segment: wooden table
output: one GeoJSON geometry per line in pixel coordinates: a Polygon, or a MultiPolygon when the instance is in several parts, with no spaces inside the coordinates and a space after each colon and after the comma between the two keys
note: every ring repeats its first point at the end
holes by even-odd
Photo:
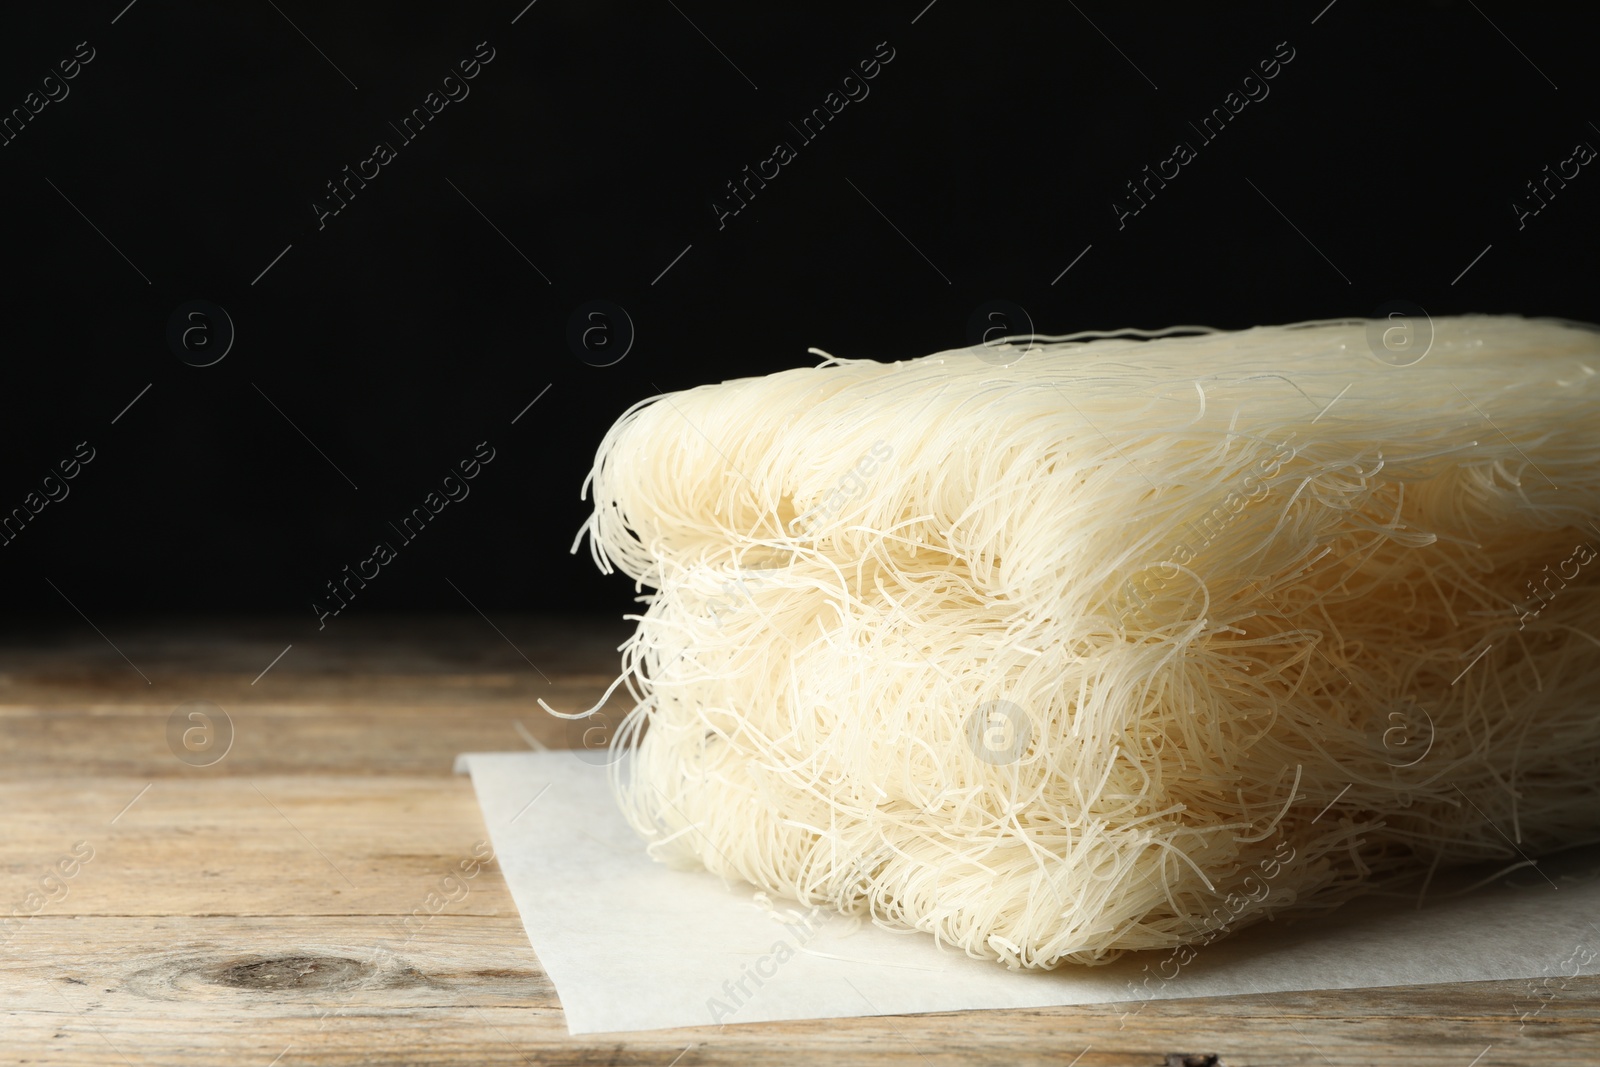
{"type": "Polygon", "coordinates": [[[468,779],[451,774],[456,752],[524,748],[527,734],[550,746],[568,745],[566,727],[536,708],[540,695],[559,707],[587,706],[609,682],[625,624],[477,617],[423,619],[339,618],[320,634],[302,620],[215,620],[202,625],[107,623],[104,638],[87,625],[66,634],[14,634],[0,643],[0,916],[23,915],[0,930],[0,1063],[270,1065],[321,1063],[701,1065],[761,1062],[852,1064],[1300,1065],[1435,1064],[1449,1067],[1600,1063],[1600,978],[1555,981],[1532,996],[1529,981],[1250,996],[1115,1005],[724,1026],[599,1037],[569,1037],[556,993],[529,945],[506,887],[492,863],[454,900],[432,893],[488,837],[468,779]],[[231,748],[208,767],[216,746],[180,761],[167,737],[173,710],[198,699],[221,706],[234,728],[231,748]]]}

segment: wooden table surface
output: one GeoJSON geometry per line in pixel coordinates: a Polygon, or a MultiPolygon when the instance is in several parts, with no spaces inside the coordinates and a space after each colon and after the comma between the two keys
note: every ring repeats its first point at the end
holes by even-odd
{"type": "Polygon", "coordinates": [[[477,617],[339,620],[320,634],[299,619],[108,625],[0,638],[0,1063],[233,1065],[360,1064],[633,1064],[665,1067],[762,1062],[853,1064],[1297,1065],[1436,1064],[1445,1067],[1600,1063],[1600,977],[1229,997],[1115,1005],[738,1025],[585,1037],[568,1036],[558,996],[528,942],[505,884],[491,862],[454,901],[431,893],[488,838],[468,779],[451,774],[456,752],[525,748],[525,733],[550,746],[569,745],[567,726],[538,710],[536,696],[563,708],[589,704],[610,681],[626,624],[477,617]],[[225,756],[206,767],[217,746],[181,761],[169,741],[169,720],[184,703],[204,700],[224,708],[234,736],[225,756]]]}

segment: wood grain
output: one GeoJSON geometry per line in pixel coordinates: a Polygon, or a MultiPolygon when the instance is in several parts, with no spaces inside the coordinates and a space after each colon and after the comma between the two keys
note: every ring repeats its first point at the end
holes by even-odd
{"type": "Polygon", "coordinates": [[[351,626],[298,661],[287,656],[253,688],[249,682],[282,647],[268,622],[144,628],[117,635],[148,684],[96,635],[33,635],[0,648],[0,914],[25,916],[0,926],[0,1063],[107,1064],[636,1064],[657,1067],[750,1063],[1163,1065],[1217,1053],[1220,1065],[1417,1065],[1592,1064],[1600,1041],[1600,978],[1573,979],[1533,997],[1527,981],[1251,996],[1081,1007],[741,1025],[580,1038],[567,1035],[559,1004],[492,861],[466,880],[445,881],[487,838],[469,783],[449,773],[456,751],[520,747],[524,731],[553,746],[566,743],[565,729],[532,703],[550,691],[584,704],[602,692],[621,629],[528,619],[483,619],[379,621],[351,626]],[[164,723],[175,705],[197,697],[221,704],[235,721],[235,747],[213,767],[189,767],[168,750],[164,723]],[[49,876],[80,842],[94,854],[67,878],[49,876]]]}
{"type": "MultiPolygon", "coordinates": [[[[223,620],[185,627],[106,623],[109,634],[38,634],[0,644],[0,778],[111,774],[152,778],[291,773],[450,775],[457,752],[525,748],[525,734],[550,747],[573,747],[583,727],[548,715],[536,704],[539,699],[566,711],[591,705],[613,680],[628,625],[618,622],[525,617],[473,618],[352,618],[321,633],[303,620],[223,620]],[[207,700],[224,709],[234,726],[234,746],[220,763],[204,768],[190,767],[172,756],[166,736],[167,719],[185,702],[207,700]]],[[[625,712],[626,700],[618,695],[609,706],[625,712]]]]}

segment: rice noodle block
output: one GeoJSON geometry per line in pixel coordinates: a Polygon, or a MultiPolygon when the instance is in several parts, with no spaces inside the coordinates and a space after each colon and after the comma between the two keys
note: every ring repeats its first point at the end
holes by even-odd
{"type": "Polygon", "coordinates": [[[632,757],[612,765],[616,797],[654,856],[894,927],[922,930],[968,954],[1022,968],[1105,962],[1126,951],[1196,944],[1277,913],[1324,907],[1446,864],[1525,857],[1600,837],[1600,524],[1600,333],[1577,324],[1505,316],[1434,319],[1430,348],[1404,366],[1375,357],[1367,320],[1136,336],[1078,335],[888,363],[846,359],[657,396],[630,409],[603,439],[589,484],[596,510],[585,526],[595,561],[649,589],[618,678],[637,700],[615,742],[632,757]]]}

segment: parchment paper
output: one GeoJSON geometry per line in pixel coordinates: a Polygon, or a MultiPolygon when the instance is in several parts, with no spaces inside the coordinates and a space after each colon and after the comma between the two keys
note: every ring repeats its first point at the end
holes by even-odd
{"type": "MultiPolygon", "coordinates": [[[[1441,898],[1453,881],[1437,879],[1422,910],[1411,900],[1367,898],[1311,921],[1262,923],[1188,952],[1138,953],[1102,967],[1065,966],[1053,972],[1015,972],[938,947],[926,933],[893,932],[777,899],[761,907],[750,885],[727,885],[709,872],[677,872],[649,859],[610,798],[603,769],[568,751],[462,755],[456,771],[469,771],[501,867],[536,953],[557,988],[572,1034],[793,1019],[1123,1002],[1131,1021],[1146,1000],[1298,990],[1352,988],[1518,978],[1559,981],[1600,969],[1600,848],[1575,849],[1460,896],[1441,898]]],[[[1542,1002],[1508,993],[1505,1011],[1510,1021],[1542,1002]]]]}

